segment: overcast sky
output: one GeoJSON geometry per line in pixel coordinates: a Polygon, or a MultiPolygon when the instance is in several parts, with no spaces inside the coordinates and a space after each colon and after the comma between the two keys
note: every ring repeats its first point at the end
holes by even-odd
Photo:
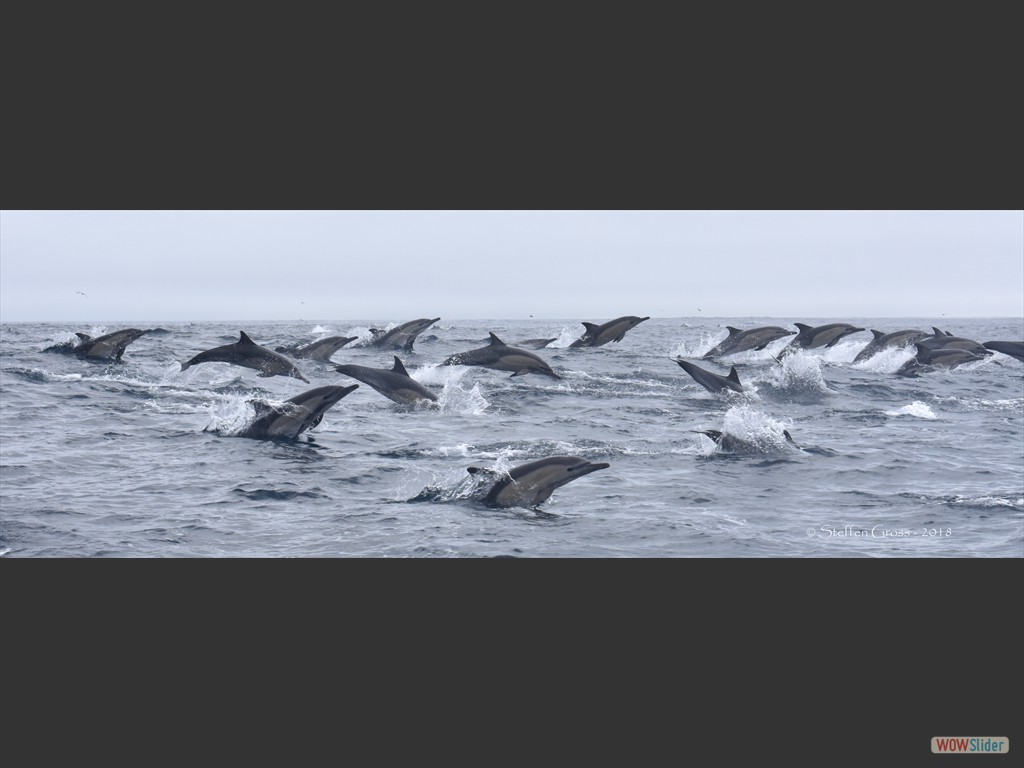
{"type": "Polygon", "coordinates": [[[1024,317],[1024,211],[0,211],[0,321],[368,320],[397,323],[420,317],[455,319],[575,319],[599,322],[624,315],[663,317],[775,317],[791,322],[814,317],[1024,317]]]}

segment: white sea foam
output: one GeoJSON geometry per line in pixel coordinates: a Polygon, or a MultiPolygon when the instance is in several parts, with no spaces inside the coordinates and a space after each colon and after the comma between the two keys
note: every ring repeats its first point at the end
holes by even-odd
{"type": "Polygon", "coordinates": [[[925,403],[918,401],[914,402],[899,409],[892,411],[886,411],[885,415],[894,417],[906,415],[926,419],[933,420],[937,418],[933,410],[925,403]]]}

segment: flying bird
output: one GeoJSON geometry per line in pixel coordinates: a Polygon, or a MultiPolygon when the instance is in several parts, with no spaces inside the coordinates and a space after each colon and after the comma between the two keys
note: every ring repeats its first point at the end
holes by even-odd
{"type": "Polygon", "coordinates": [[[81,291],[76,291],[76,293],[82,295],[87,298],[87,294],[81,291]]]}

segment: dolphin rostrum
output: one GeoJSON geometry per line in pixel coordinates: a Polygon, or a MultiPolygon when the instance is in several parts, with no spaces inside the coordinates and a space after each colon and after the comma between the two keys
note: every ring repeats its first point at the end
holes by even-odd
{"type": "Polygon", "coordinates": [[[983,345],[986,349],[1011,356],[1024,363],[1024,341],[986,341],[983,345]]]}
{"type": "Polygon", "coordinates": [[[415,341],[421,333],[440,320],[440,318],[429,319],[424,318],[407,322],[387,331],[374,328],[370,330],[373,338],[366,342],[366,346],[400,349],[408,352],[412,351],[415,341]]]}
{"type": "Polygon", "coordinates": [[[675,359],[674,361],[699,384],[709,391],[716,394],[725,391],[742,392],[746,390],[741,383],[735,367],[732,368],[728,376],[723,376],[713,373],[685,360],[675,359]]]}
{"type": "Polygon", "coordinates": [[[384,396],[399,404],[412,404],[424,400],[434,402],[438,400],[436,395],[409,375],[401,360],[395,355],[393,369],[379,369],[355,365],[337,365],[335,370],[366,384],[384,396]]]}
{"type": "Polygon", "coordinates": [[[93,338],[83,333],[75,333],[82,342],[71,350],[74,354],[83,359],[120,361],[127,346],[149,331],[132,328],[117,331],[93,338]]]}
{"type": "Polygon", "coordinates": [[[249,338],[244,331],[240,331],[240,341],[234,344],[221,346],[200,353],[187,362],[180,364],[183,371],[194,365],[212,362],[222,362],[258,370],[260,377],[266,378],[279,375],[297,378],[307,383],[310,383],[298,370],[291,361],[282,355],[267,348],[258,345],[249,338]]]}
{"type": "Polygon", "coordinates": [[[647,317],[624,316],[600,325],[584,322],[585,333],[570,345],[571,348],[588,347],[599,347],[612,342],[621,342],[627,332],[642,322],[651,319],[647,317]]]}
{"type": "Polygon", "coordinates": [[[503,371],[513,371],[513,377],[533,373],[543,374],[558,379],[562,378],[541,358],[532,352],[507,345],[491,331],[489,345],[484,347],[453,355],[447,358],[441,365],[454,365],[477,366],[503,371]]]}
{"type": "Polygon", "coordinates": [[[554,456],[518,466],[507,473],[497,473],[491,470],[471,466],[466,470],[471,474],[486,473],[497,474],[501,477],[492,487],[483,501],[486,505],[496,507],[510,507],[517,506],[533,508],[549,499],[554,490],[590,473],[610,467],[608,463],[598,463],[574,456],[554,456]]]}
{"type": "Polygon", "coordinates": [[[753,349],[760,352],[773,342],[786,336],[795,335],[796,332],[777,326],[772,326],[743,330],[728,326],[729,336],[702,356],[702,359],[708,359],[730,355],[753,349]]]}
{"type": "Polygon", "coordinates": [[[252,401],[257,411],[257,417],[240,436],[258,439],[294,439],[303,432],[318,425],[327,411],[343,398],[360,386],[356,384],[347,387],[335,386],[320,387],[309,390],[278,405],[270,405],[261,401],[252,401]]]}
{"type": "Polygon", "coordinates": [[[793,323],[801,331],[780,354],[784,355],[799,349],[829,348],[834,346],[842,339],[851,334],[866,330],[846,323],[836,323],[813,327],[800,323],[793,323]]]}
{"type": "Polygon", "coordinates": [[[284,346],[275,347],[276,352],[304,359],[312,359],[329,363],[331,356],[343,347],[359,337],[332,336],[315,341],[306,345],[284,346]]]}
{"type": "Polygon", "coordinates": [[[857,363],[862,362],[887,349],[898,347],[905,347],[929,336],[926,332],[909,329],[886,333],[876,330],[871,330],[873,338],[857,355],[852,362],[857,363]]]}

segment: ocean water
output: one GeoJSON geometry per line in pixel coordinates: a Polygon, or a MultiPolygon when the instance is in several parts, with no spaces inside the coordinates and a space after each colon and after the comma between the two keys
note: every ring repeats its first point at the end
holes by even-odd
{"type": "MultiPolygon", "coordinates": [[[[4,324],[0,329],[0,557],[211,557],[215,558],[460,557],[604,558],[745,557],[1024,557],[1024,364],[1003,354],[910,380],[894,373],[913,353],[895,349],[853,365],[871,333],[851,335],[830,349],[803,351],[775,360],[790,338],[716,362],[697,359],[736,327],[846,322],[881,330],[939,327],[979,341],[1024,339],[1022,319],[654,318],[628,332],[623,341],[598,348],[568,348],[584,329],[578,320],[441,320],[420,336],[412,353],[399,353],[412,376],[439,395],[437,407],[400,407],[364,385],[333,407],[318,426],[289,443],[234,436],[255,416],[250,400],[283,401],[315,386],[356,383],[324,362],[296,361],[310,384],[218,362],[180,371],[179,363],[206,349],[236,342],[242,329],[266,348],[308,342],[331,334],[369,338],[369,327],[390,327],[411,319],[226,323],[120,322],[83,326],[60,323],[4,324]],[[544,457],[566,453],[611,466],[565,485],[537,510],[487,508],[470,465],[502,471],[544,457]],[[511,346],[524,339],[555,338],[550,348],[536,350],[563,379],[438,364],[451,354],[483,346],[492,330],[511,346]],[[126,327],[157,328],[128,346],[121,363],[95,363],[47,350],[83,332],[96,335],[126,327]],[[734,363],[747,392],[715,395],[698,386],[673,359],[681,356],[721,375],[734,363]],[[727,455],[697,430],[720,430],[744,439],[753,452],[727,455]]],[[[350,345],[333,355],[333,362],[391,368],[393,351],[350,345]]]]}

